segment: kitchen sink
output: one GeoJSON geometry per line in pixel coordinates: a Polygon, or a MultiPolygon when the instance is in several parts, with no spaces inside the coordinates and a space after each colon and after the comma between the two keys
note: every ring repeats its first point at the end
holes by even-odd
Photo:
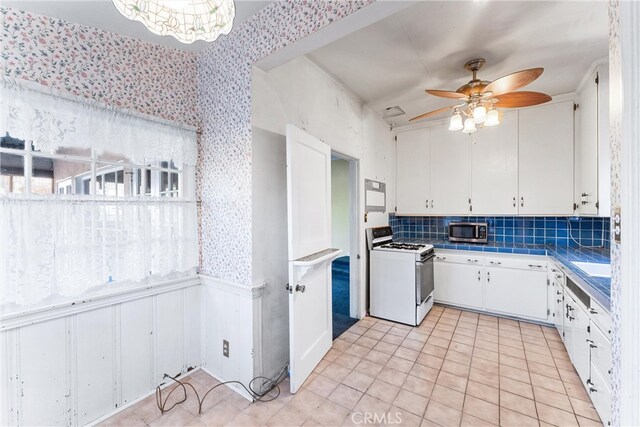
{"type": "Polygon", "coordinates": [[[602,263],[578,262],[571,262],[576,266],[587,274],[592,277],[611,278],[611,265],[602,263]]]}

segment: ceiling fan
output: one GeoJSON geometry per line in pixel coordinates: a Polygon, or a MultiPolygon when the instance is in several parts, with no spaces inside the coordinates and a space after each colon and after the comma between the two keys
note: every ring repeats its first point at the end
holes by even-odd
{"type": "Polygon", "coordinates": [[[516,91],[537,79],[543,72],[544,68],[535,68],[518,71],[492,81],[481,80],[477,78],[477,73],[485,63],[485,59],[480,58],[469,61],[463,66],[473,74],[472,80],[455,91],[437,90],[425,90],[428,94],[440,97],[460,100],[461,103],[425,113],[410,119],[411,122],[434,116],[453,109],[454,113],[451,118],[449,129],[454,131],[461,130],[466,133],[472,133],[477,130],[476,125],[493,126],[500,124],[500,114],[496,108],[517,108],[538,105],[550,101],[551,97],[544,93],[528,91],[516,91]],[[463,124],[463,114],[466,118],[463,124]]]}

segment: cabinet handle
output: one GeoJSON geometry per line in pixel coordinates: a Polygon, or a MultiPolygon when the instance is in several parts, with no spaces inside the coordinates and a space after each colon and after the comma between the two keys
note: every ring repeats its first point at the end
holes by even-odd
{"type": "Polygon", "coordinates": [[[481,281],[481,271],[478,271],[478,281],[481,281]]]}
{"type": "Polygon", "coordinates": [[[598,314],[597,310],[596,310],[593,308],[589,308],[590,315],[591,314],[598,314]]]}
{"type": "Polygon", "coordinates": [[[467,259],[467,262],[473,263],[477,263],[479,261],[476,259],[467,259]]]}
{"type": "Polygon", "coordinates": [[[554,273],[558,273],[559,271],[557,269],[553,268],[551,268],[551,271],[554,273]]]}
{"type": "Polygon", "coordinates": [[[516,207],[517,203],[516,201],[516,197],[514,195],[513,200],[513,207],[516,207]]]}
{"type": "Polygon", "coordinates": [[[557,303],[561,303],[562,300],[558,299],[556,301],[557,303]]]}
{"type": "Polygon", "coordinates": [[[568,316],[568,320],[571,321],[575,319],[574,317],[570,316],[568,316]]]}
{"type": "Polygon", "coordinates": [[[490,282],[490,272],[487,272],[487,282],[490,282]]]}
{"type": "Polygon", "coordinates": [[[431,200],[431,208],[434,208],[434,202],[435,201],[431,200]]]}
{"type": "Polygon", "coordinates": [[[444,257],[435,257],[439,260],[445,260],[448,258],[444,257]]]}
{"type": "Polygon", "coordinates": [[[560,291],[556,291],[557,296],[558,295],[561,295],[561,292],[560,291]]]}
{"type": "Polygon", "coordinates": [[[495,265],[502,265],[502,262],[500,262],[490,261],[490,264],[495,265]]]}
{"type": "Polygon", "coordinates": [[[589,378],[586,382],[587,385],[589,389],[589,392],[597,392],[597,390],[594,385],[590,379],[589,378]]]}
{"type": "Polygon", "coordinates": [[[537,265],[529,264],[528,267],[533,268],[543,268],[543,266],[541,265],[537,265]]]}
{"type": "Polygon", "coordinates": [[[429,202],[427,199],[425,202],[425,208],[429,208],[429,202]]]}
{"type": "Polygon", "coordinates": [[[520,200],[520,206],[523,207],[524,207],[524,197],[521,197],[520,200]]]}
{"type": "Polygon", "coordinates": [[[593,340],[589,339],[586,339],[586,342],[589,344],[590,348],[598,348],[596,344],[595,344],[593,340]]]}

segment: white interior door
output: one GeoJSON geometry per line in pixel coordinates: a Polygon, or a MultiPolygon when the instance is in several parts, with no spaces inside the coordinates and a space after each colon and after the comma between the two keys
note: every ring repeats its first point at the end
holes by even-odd
{"type": "Polygon", "coordinates": [[[289,267],[289,290],[290,370],[291,393],[295,393],[330,348],[332,343],[331,262],[341,251],[330,248],[332,240],[331,219],[331,151],[329,146],[294,126],[287,125],[287,180],[289,267]]]}

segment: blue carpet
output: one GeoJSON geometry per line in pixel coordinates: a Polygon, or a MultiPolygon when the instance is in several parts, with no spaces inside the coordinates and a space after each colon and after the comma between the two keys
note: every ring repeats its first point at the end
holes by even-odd
{"type": "Polygon", "coordinates": [[[332,294],[333,316],[333,339],[335,339],[358,321],[349,316],[350,312],[349,265],[349,256],[344,256],[333,261],[332,266],[332,294]]]}

